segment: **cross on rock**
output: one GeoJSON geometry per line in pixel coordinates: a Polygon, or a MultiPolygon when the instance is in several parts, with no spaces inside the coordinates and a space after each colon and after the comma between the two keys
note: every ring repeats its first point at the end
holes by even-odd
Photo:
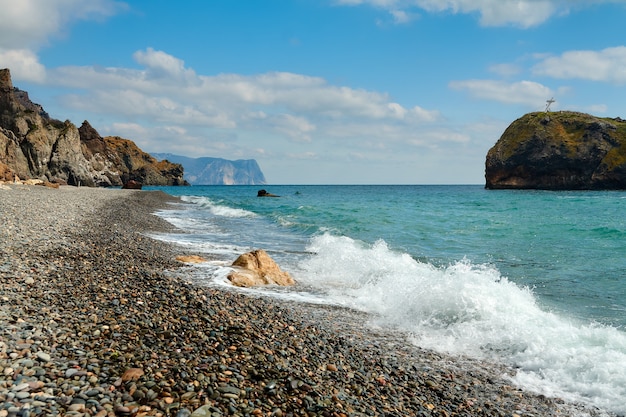
{"type": "Polygon", "coordinates": [[[546,107],[545,112],[549,112],[550,110],[550,105],[555,102],[554,98],[550,98],[552,99],[547,100],[547,104],[546,107]]]}

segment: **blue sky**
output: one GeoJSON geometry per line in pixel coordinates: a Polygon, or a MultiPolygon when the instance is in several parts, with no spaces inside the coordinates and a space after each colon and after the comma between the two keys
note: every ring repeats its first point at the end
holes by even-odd
{"type": "Polygon", "coordinates": [[[604,117],[626,117],[626,0],[209,0],[183,1],[147,0],[0,0],[0,68],[10,68],[14,85],[25,90],[54,117],[80,125],[86,119],[103,135],[117,135],[133,140],[145,151],[174,153],[192,157],[209,156],[230,159],[257,159],[270,184],[483,184],[485,155],[512,121],[528,112],[544,110],[548,99],[555,97],[551,109],[581,111],[604,117]]]}

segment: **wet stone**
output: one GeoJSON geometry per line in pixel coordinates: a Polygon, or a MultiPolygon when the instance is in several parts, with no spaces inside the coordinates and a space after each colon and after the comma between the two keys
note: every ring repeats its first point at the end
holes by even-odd
{"type": "Polygon", "coordinates": [[[15,397],[19,400],[23,400],[30,397],[30,396],[29,392],[21,391],[17,393],[16,392],[15,397]]]}
{"type": "Polygon", "coordinates": [[[222,386],[217,388],[217,391],[223,394],[230,394],[238,397],[240,394],[241,390],[235,387],[229,386],[222,386]]]}

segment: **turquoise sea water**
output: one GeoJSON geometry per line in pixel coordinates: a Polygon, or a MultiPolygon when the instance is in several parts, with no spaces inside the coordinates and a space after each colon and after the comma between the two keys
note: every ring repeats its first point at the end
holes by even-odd
{"type": "Polygon", "coordinates": [[[192,203],[159,213],[186,232],[159,237],[191,249],[218,259],[197,270],[210,285],[224,285],[228,266],[240,253],[262,247],[299,282],[289,291],[266,290],[272,296],[290,297],[295,302],[333,303],[372,313],[376,325],[408,331],[417,345],[449,353],[491,359],[519,367],[514,383],[545,394],[583,402],[626,414],[626,201],[626,192],[489,191],[480,186],[269,186],[263,187],[281,198],[256,198],[258,186],[198,186],[158,188],[192,203]]]}

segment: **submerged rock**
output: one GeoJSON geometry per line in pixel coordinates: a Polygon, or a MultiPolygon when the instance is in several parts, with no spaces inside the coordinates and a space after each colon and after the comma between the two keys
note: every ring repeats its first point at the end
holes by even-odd
{"type": "Polygon", "coordinates": [[[264,189],[258,190],[257,197],[281,197],[279,196],[268,192],[264,189]]]}

